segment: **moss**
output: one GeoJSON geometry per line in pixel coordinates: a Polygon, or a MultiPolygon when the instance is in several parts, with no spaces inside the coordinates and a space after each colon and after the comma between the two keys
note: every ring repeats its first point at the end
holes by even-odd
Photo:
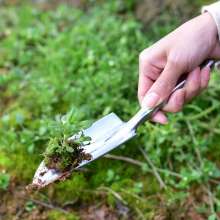
{"type": "Polygon", "coordinates": [[[3,169],[7,168],[11,166],[12,162],[4,152],[0,152],[0,168],[4,168],[3,169]]]}
{"type": "Polygon", "coordinates": [[[81,161],[85,160],[89,160],[91,159],[91,155],[83,152],[83,143],[85,140],[89,140],[89,137],[84,137],[86,136],[82,135],[81,136],[78,140],[74,141],[66,139],[64,137],[60,139],[61,138],[54,137],[56,138],[51,138],[44,154],[44,160],[47,167],[50,168],[59,170],[63,172],[67,171],[74,167],[77,167],[81,161]]]}
{"type": "Polygon", "coordinates": [[[80,218],[74,214],[72,213],[65,214],[61,212],[54,210],[53,210],[49,212],[48,215],[48,220],[58,220],[56,219],[63,220],[79,220],[80,218]]]}
{"type": "Polygon", "coordinates": [[[76,173],[70,177],[70,178],[65,181],[61,181],[59,184],[55,184],[48,187],[55,189],[53,193],[54,193],[54,197],[58,199],[55,200],[60,204],[62,204],[66,202],[67,201],[79,200],[86,203],[86,202],[90,202],[94,201],[94,197],[87,191],[84,190],[86,189],[90,189],[90,183],[83,173],[79,173],[76,173]]]}

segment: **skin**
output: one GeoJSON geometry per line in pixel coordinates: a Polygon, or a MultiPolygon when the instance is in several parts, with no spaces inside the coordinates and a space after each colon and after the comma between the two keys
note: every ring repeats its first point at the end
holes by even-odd
{"type": "Polygon", "coordinates": [[[220,44],[218,39],[217,28],[213,18],[209,13],[205,13],[185,23],[175,30],[148,48],[142,51],[139,56],[139,74],[138,97],[141,107],[153,107],[167,98],[177,83],[178,80],[183,74],[188,73],[185,86],[174,93],[169,99],[167,105],[152,118],[152,121],[166,124],[167,122],[166,112],[172,112],[174,113],[180,111],[185,103],[189,101],[194,97],[198,95],[206,88],[207,88],[210,77],[210,68],[208,67],[200,68],[199,65],[208,59],[220,59],[220,44]]]}

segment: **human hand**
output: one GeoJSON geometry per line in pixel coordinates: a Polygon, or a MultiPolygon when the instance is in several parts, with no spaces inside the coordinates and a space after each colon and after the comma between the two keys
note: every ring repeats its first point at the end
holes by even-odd
{"type": "Polygon", "coordinates": [[[200,70],[199,65],[205,60],[211,58],[220,58],[220,44],[217,38],[217,28],[213,19],[209,13],[205,13],[187,22],[172,32],[150,47],[141,52],[139,58],[139,76],[138,95],[139,101],[142,107],[153,107],[168,97],[178,80],[182,74],[189,73],[184,88],[180,89],[173,93],[164,109],[156,113],[152,119],[152,120],[163,124],[167,123],[167,119],[164,112],[177,112],[181,110],[185,102],[189,101],[207,87],[210,76],[210,67],[205,67],[200,70]]]}

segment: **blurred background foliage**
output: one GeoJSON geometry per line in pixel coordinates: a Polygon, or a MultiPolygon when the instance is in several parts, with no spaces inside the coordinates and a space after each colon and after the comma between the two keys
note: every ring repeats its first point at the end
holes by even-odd
{"type": "Polygon", "coordinates": [[[219,146],[220,122],[219,110],[220,106],[219,75],[214,73],[208,90],[191,103],[187,105],[181,113],[169,116],[170,123],[164,126],[147,123],[139,129],[138,136],[106,157],[93,163],[80,172],[74,173],[69,180],[52,185],[42,191],[29,194],[23,188],[31,182],[34,172],[42,158],[42,154],[50,136],[54,134],[53,123],[60,114],[65,114],[74,108],[75,113],[75,127],[80,126],[82,120],[95,120],[113,111],[127,121],[139,108],[136,96],[138,74],[138,53],[147,47],[183,22],[199,13],[201,6],[210,2],[199,0],[192,1],[150,0],[136,1],[132,0],[124,1],[82,1],[20,1],[12,0],[10,1],[1,1],[0,14],[0,170],[0,219],[61,219],[65,220],[82,219],[153,219],[157,220],[200,219],[219,219],[220,203],[220,166],[219,162],[220,150],[219,146]]]}

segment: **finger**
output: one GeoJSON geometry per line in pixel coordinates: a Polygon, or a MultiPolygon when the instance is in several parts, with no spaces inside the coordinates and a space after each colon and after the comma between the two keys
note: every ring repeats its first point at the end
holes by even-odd
{"type": "Polygon", "coordinates": [[[168,122],[168,120],[165,114],[166,113],[161,112],[163,111],[159,111],[152,117],[151,121],[156,122],[162,124],[167,124],[168,122]]]}
{"type": "Polygon", "coordinates": [[[220,46],[219,41],[216,41],[216,44],[214,48],[209,57],[209,58],[214,59],[220,59],[220,46]]]}
{"type": "Polygon", "coordinates": [[[186,94],[185,96],[187,101],[191,100],[192,98],[196,96],[200,93],[201,77],[201,72],[199,67],[198,67],[193,70],[193,71],[189,73],[188,77],[187,77],[185,86],[186,94]]]}
{"type": "Polygon", "coordinates": [[[164,111],[169,112],[175,113],[181,111],[183,107],[185,100],[185,95],[186,93],[185,88],[183,88],[178,90],[174,93],[173,93],[169,99],[167,104],[166,105],[163,109],[164,111]]]}
{"type": "Polygon", "coordinates": [[[201,74],[201,83],[200,87],[202,91],[203,90],[207,88],[210,78],[210,75],[211,71],[210,67],[204,67],[201,71],[200,76],[201,74]]]}
{"type": "Polygon", "coordinates": [[[146,75],[141,73],[139,76],[138,91],[138,99],[140,104],[140,106],[142,102],[145,95],[149,89],[153,84],[153,81],[146,75]]]}
{"type": "Polygon", "coordinates": [[[158,78],[152,86],[148,91],[146,95],[143,100],[142,105],[146,107],[153,107],[161,102],[167,98],[171,92],[173,88],[174,88],[179,77],[183,72],[183,68],[179,65],[173,62],[168,62],[160,76],[158,78]]]}
{"type": "MultiPolygon", "coordinates": [[[[194,96],[200,93],[201,90],[205,89],[208,85],[208,84],[210,77],[210,68],[208,67],[204,67],[200,72],[199,68],[198,68],[191,72],[188,77],[188,86],[190,86],[190,91],[188,89],[188,93],[190,93],[192,90],[194,94],[191,93],[190,98],[188,94],[188,100],[192,98],[194,96]],[[199,86],[199,81],[200,81],[200,85],[199,86]]],[[[179,112],[182,108],[185,102],[186,90],[184,87],[183,89],[178,90],[173,94],[172,95],[169,100],[165,107],[163,109],[164,111],[169,112],[174,112],[172,113],[179,112]]]]}
{"type": "MultiPolygon", "coordinates": [[[[161,70],[150,63],[150,54],[149,50],[145,50],[140,54],[139,59],[139,76],[138,91],[138,95],[139,103],[141,104],[143,99],[145,95],[152,85],[154,80],[156,80],[159,75],[161,70]]],[[[151,58],[151,60],[153,56],[152,54],[151,58]]]]}

